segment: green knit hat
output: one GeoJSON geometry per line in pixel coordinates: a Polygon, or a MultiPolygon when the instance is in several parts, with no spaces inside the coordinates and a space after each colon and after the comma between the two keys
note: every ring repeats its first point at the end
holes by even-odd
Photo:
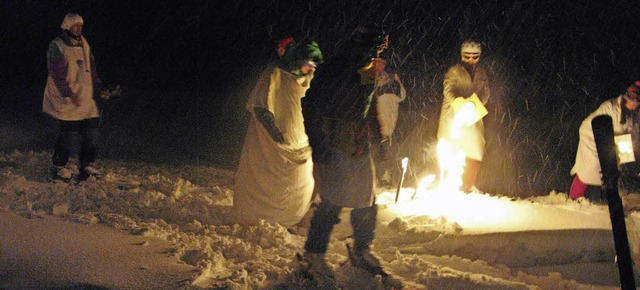
{"type": "Polygon", "coordinates": [[[291,66],[295,67],[298,62],[307,60],[319,63],[323,63],[323,56],[319,46],[316,41],[309,41],[305,43],[299,43],[295,41],[286,46],[286,50],[281,60],[291,66]]]}
{"type": "Polygon", "coordinates": [[[309,59],[317,63],[322,63],[323,61],[323,56],[319,46],[315,41],[310,41],[310,42],[306,44],[306,53],[307,55],[306,59],[309,59]]]}

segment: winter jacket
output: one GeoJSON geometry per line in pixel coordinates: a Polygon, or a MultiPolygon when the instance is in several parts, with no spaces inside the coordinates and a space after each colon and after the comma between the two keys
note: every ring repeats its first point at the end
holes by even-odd
{"type": "Polygon", "coordinates": [[[47,53],[48,71],[48,77],[43,100],[43,111],[56,119],[68,121],[75,121],[99,117],[98,109],[93,97],[94,93],[94,85],[99,85],[100,81],[95,70],[95,62],[90,50],[90,46],[83,36],[78,39],[71,38],[65,32],[50,43],[47,53]]]}
{"type": "Polygon", "coordinates": [[[316,188],[321,198],[339,207],[362,208],[372,206],[374,201],[374,187],[372,162],[369,152],[369,143],[375,131],[371,122],[375,120],[375,110],[369,110],[372,103],[374,87],[372,83],[363,84],[362,76],[357,73],[367,62],[354,60],[350,56],[358,54],[347,54],[347,57],[330,60],[320,66],[313,86],[309,91],[309,99],[306,108],[305,122],[313,152],[315,166],[316,188]]]}
{"type": "Polygon", "coordinates": [[[614,135],[630,134],[634,127],[632,118],[627,118],[621,122],[622,116],[622,109],[623,95],[610,99],[601,104],[599,108],[593,112],[586,118],[583,121],[579,129],[579,142],[574,166],[571,170],[571,175],[577,174],[583,183],[591,185],[602,185],[600,170],[601,170],[597,153],[591,122],[596,116],[603,115],[611,116],[613,123],[613,127],[614,135]]]}
{"type": "Polygon", "coordinates": [[[490,92],[488,78],[486,72],[481,66],[477,65],[473,77],[463,64],[458,63],[449,69],[445,76],[443,84],[443,100],[438,131],[437,135],[439,139],[445,139],[460,147],[464,152],[468,158],[481,161],[483,157],[485,141],[484,136],[484,126],[482,120],[462,129],[461,137],[454,140],[451,139],[452,124],[455,112],[451,105],[454,100],[459,97],[469,98],[474,92],[485,105],[490,97],[490,92]]]}

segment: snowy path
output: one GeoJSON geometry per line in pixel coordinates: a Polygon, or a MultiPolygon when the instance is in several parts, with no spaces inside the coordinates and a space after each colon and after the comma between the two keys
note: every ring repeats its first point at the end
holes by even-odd
{"type": "Polygon", "coordinates": [[[101,225],[86,225],[63,220],[56,217],[46,216],[40,218],[28,219],[9,213],[0,211],[0,289],[39,289],[48,288],[80,289],[105,287],[111,289],[174,289],[179,288],[190,282],[195,274],[196,268],[183,263],[178,263],[177,259],[169,257],[167,251],[170,247],[170,243],[157,238],[135,236],[101,225]]]}

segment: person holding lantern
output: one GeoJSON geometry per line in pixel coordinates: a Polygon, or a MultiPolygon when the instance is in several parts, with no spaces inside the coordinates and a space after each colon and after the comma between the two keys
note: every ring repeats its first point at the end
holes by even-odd
{"type": "Polygon", "coordinates": [[[483,158],[485,144],[483,119],[479,119],[471,124],[465,124],[461,126],[454,126],[457,109],[456,103],[475,101],[476,107],[485,106],[490,96],[489,81],[485,70],[479,63],[482,52],[482,47],[480,43],[473,40],[467,40],[462,43],[460,52],[461,57],[459,62],[452,66],[445,75],[443,83],[443,100],[437,136],[439,140],[443,139],[448,141],[462,150],[466,156],[464,169],[460,190],[467,193],[477,190],[475,186],[479,166],[483,158]]]}

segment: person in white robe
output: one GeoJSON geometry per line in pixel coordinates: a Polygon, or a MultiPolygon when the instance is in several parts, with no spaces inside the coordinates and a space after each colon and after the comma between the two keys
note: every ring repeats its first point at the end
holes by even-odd
{"type": "Polygon", "coordinates": [[[290,38],[280,43],[280,61],[276,64],[270,65],[263,71],[249,97],[246,107],[252,114],[245,139],[238,168],[235,176],[234,197],[232,213],[236,221],[241,224],[256,224],[261,220],[290,227],[298,223],[309,210],[314,186],[312,153],[308,137],[305,131],[301,105],[301,101],[310,85],[313,78],[316,64],[322,60],[322,55],[316,42],[299,43],[290,38]]]}
{"type": "MultiPolygon", "coordinates": [[[[596,116],[603,115],[611,116],[613,124],[614,135],[630,134],[634,129],[638,108],[638,95],[640,92],[640,80],[632,84],[625,92],[617,97],[608,100],[602,103],[597,109],[584,119],[579,129],[579,142],[574,165],[570,172],[573,178],[569,192],[570,199],[577,199],[581,197],[585,197],[585,193],[589,187],[599,188],[602,185],[601,170],[596,148],[591,122],[596,116]]],[[[592,198],[601,199],[601,197],[594,197],[592,198]]]]}

